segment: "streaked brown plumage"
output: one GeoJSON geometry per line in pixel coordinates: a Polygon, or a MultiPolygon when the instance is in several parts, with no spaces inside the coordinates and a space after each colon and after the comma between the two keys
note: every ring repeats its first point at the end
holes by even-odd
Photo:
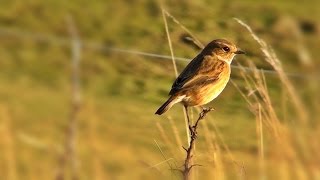
{"type": "Polygon", "coordinates": [[[244,52],[240,50],[232,43],[226,40],[222,39],[216,39],[209,43],[186,67],[178,77],[173,84],[170,93],[169,91],[170,98],[159,108],[155,114],[161,115],[168,110],[175,104],[181,102],[186,108],[190,106],[200,106],[208,103],[217,97],[222,91],[225,87],[229,80],[231,71],[230,67],[233,57],[237,54],[243,54],[244,52]]]}

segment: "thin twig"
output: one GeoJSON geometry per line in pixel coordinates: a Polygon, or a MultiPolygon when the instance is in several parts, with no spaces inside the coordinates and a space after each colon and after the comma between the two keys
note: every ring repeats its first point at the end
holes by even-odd
{"type": "Polygon", "coordinates": [[[167,163],[169,161],[174,160],[174,158],[170,158],[168,159],[167,159],[156,164],[148,167],[149,168],[154,168],[164,163],[167,163]]]}
{"type": "MultiPolygon", "coordinates": [[[[176,168],[173,168],[172,164],[168,161],[167,162],[168,159],[165,155],[158,143],[154,138],[154,141],[161,154],[165,161],[168,165],[169,166],[171,171],[178,169],[177,168],[177,166],[174,162],[174,164],[176,168]]],[[[171,158],[169,159],[173,159],[175,158],[171,158]]],[[[175,172],[174,175],[176,175],[175,172]]]]}
{"type": "Polygon", "coordinates": [[[200,113],[198,118],[194,125],[189,124],[189,128],[190,134],[191,139],[189,144],[190,144],[188,148],[183,148],[185,149],[187,154],[186,157],[184,164],[184,169],[182,170],[183,178],[185,180],[186,180],[190,179],[190,175],[191,169],[195,166],[200,166],[196,164],[192,164],[192,160],[194,152],[195,145],[195,141],[197,137],[197,130],[199,122],[206,116],[206,114],[213,110],[213,108],[205,108],[207,109],[203,109],[200,113]]]}

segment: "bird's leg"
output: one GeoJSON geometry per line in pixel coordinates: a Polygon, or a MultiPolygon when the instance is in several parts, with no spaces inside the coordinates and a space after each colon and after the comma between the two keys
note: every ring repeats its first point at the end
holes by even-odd
{"type": "Polygon", "coordinates": [[[192,126],[190,120],[188,110],[188,108],[185,104],[184,106],[185,110],[188,123],[189,131],[192,132],[192,126]]]}
{"type": "Polygon", "coordinates": [[[188,107],[184,105],[185,110],[188,122],[189,126],[190,124],[189,114],[188,111],[188,107]]]}

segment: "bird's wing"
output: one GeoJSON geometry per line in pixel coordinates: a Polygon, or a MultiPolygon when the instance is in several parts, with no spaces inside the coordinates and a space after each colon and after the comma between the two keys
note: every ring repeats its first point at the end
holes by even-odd
{"type": "Polygon", "coordinates": [[[221,73],[220,71],[213,71],[216,67],[209,63],[208,65],[208,62],[212,62],[212,59],[208,61],[204,55],[200,53],[200,54],[191,61],[182,72],[175,81],[172,86],[172,88],[169,94],[170,95],[172,95],[178,92],[183,89],[193,86],[193,85],[206,83],[214,81],[218,79],[221,73]]]}
{"type": "Polygon", "coordinates": [[[202,54],[201,53],[193,59],[186,67],[177,78],[174,82],[172,86],[171,90],[169,93],[169,95],[172,95],[179,91],[183,86],[184,84],[190,80],[194,76],[198,73],[197,72],[201,66],[201,64],[204,58],[202,54]]]}
{"type": "Polygon", "coordinates": [[[212,76],[200,75],[195,78],[194,78],[186,83],[184,85],[181,89],[188,89],[198,86],[198,87],[202,87],[208,84],[212,84],[218,81],[220,77],[221,71],[220,73],[216,73],[216,74],[212,76]]]}

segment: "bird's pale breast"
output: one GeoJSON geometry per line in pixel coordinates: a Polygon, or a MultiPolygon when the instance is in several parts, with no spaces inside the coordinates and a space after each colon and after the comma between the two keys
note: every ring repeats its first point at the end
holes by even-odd
{"type": "Polygon", "coordinates": [[[188,93],[187,93],[185,99],[184,97],[183,103],[188,106],[197,106],[204,105],[210,102],[218,96],[223,90],[226,86],[230,78],[230,70],[228,69],[223,72],[217,81],[208,84],[204,86],[200,86],[189,89],[188,93]]]}
{"type": "Polygon", "coordinates": [[[231,75],[227,75],[223,77],[214,84],[212,85],[210,84],[208,85],[204,88],[200,90],[200,96],[198,99],[198,105],[202,105],[206,104],[210,102],[214,99],[223,91],[227,84],[229,80],[230,76],[231,75]]]}

